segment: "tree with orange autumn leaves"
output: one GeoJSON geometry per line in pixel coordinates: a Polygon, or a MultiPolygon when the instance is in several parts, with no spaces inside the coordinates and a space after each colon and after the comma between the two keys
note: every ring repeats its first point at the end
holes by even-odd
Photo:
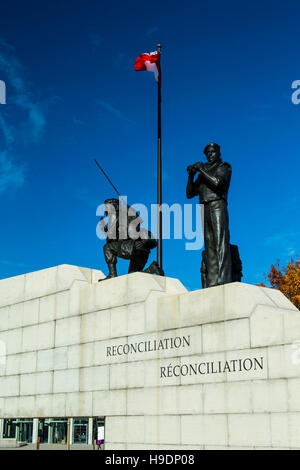
{"type": "MultiPolygon", "coordinates": [[[[284,267],[280,268],[279,262],[271,266],[270,272],[265,276],[268,280],[272,288],[280,290],[299,310],[300,308],[300,259],[297,255],[297,259],[296,261],[292,258],[290,262],[284,267]]],[[[265,287],[269,287],[265,284],[261,282],[260,286],[265,287]]]]}

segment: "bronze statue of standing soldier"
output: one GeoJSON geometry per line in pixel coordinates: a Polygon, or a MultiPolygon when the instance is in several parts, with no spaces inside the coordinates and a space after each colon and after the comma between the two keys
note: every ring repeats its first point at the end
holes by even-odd
{"type": "Polygon", "coordinates": [[[199,162],[189,166],[187,170],[189,176],[186,190],[186,194],[189,199],[198,195],[200,202],[204,207],[204,236],[205,250],[201,269],[202,273],[202,281],[203,287],[208,287],[220,285],[232,282],[238,279],[233,275],[234,270],[232,264],[232,247],[230,243],[229,220],[227,205],[227,200],[231,177],[231,167],[229,163],[222,161],[221,157],[220,146],[215,143],[210,143],[205,147],[204,152],[207,159],[207,163],[199,162]],[[197,179],[193,179],[197,173],[197,179]]]}

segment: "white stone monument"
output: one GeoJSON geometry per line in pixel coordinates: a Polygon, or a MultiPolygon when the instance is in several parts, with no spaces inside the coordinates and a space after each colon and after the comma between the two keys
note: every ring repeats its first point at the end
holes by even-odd
{"type": "Polygon", "coordinates": [[[64,417],[105,417],[105,449],[279,449],[300,449],[300,312],[279,291],[240,283],[235,283],[189,292],[175,279],[136,273],[97,283],[104,275],[99,271],[64,265],[0,281],[0,398],[0,416],[2,420],[9,418],[35,418],[64,417]]]}

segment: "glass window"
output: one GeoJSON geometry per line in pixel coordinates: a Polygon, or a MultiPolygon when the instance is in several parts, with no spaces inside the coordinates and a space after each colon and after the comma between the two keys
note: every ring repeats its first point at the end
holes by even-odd
{"type": "Polygon", "coordinates": [[[17,419],[13,421],[16,427],[16,437],[17,441],[24,442],[32,442],[33,426],[33,419],[21,418],[22,419],[17,419]]]}
{"type": "MultiPolygon", "coordinates": [[[[94,418],[93,421],[93,441],[97,443],[99,443],[98,438],[99,434],[103,434],[104,430],[105,423],[105,419],[103,418],[94,418]]],[[[101,443],[102,445],[104,442],[104,440],[102,440],[101,443]]]]}
{"type": "Polygon", "coordinates": [[[15,438],[16,436],[16,425],[14,420],[12,419],[4,419],[3,436],[3,438],[15,438]]]}
{"type": "Polygon", "coordinates": [[[49,422],[45,419],[39,419],[38,432],[38,436],[40,439],[40,443],[48,443],[48,436],[49,422]]]}
{"type": "Polygon", "coordinates": [[[74,444],[87,444],[88,442],[88,418],[80,418],[82,419],[77,418],[79,419],[74,419],[73,440],[74,444]]]}
{"type": "Polygon", "coordinates": [[[67,438],[68,420],[64,418],[55,418],[47,420],[47,422],[49,426],[49,443],[54,444],[66,444],[67,442],[67,438]]]}

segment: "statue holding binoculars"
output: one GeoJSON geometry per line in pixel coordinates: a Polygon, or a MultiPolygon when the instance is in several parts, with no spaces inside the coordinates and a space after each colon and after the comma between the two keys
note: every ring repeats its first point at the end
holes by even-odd
{"type": "Polygon", "coordinates": [[[233,278],[232,262],[230,240],[228,211],[227,206],[227,199],[231,176],[231,165],[222,161],[221,157],[220,146],[215,143],[210,143],[205,147],[204,152],[207,159],[207,163],[199,162],[189,166],[187,169],[188,175],[188,181],[186,191],[187,198],[192,198],[198,195],[200,200],[200,204],[203,204],[204,210],[204,232],[205,254],[205,285],[202,287],[210,287],[232,282],[233,278]],[[198,177],[194,180],[196,173],[198,177]]]}

